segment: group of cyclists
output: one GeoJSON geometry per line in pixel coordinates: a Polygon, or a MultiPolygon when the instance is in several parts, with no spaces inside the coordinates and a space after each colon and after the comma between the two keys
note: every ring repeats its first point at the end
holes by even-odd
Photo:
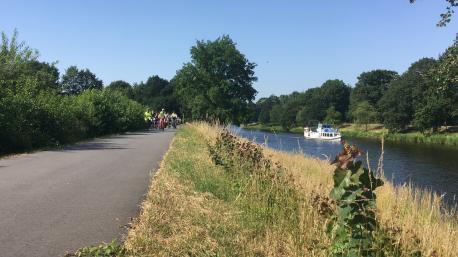
{"type": "Polygon", "coordinates": [[[166,112],[164,108],[159,112],[155,112],[149,109],[147,109],[144,114],[144,118],[147,125],[147,130],[154,129],[158,129],[163,130],[168,127],[171,127],[176,128],[179,123],[181,123],[181,121],[177,114],[174,112],[170,113],[172,114],[166,112]]]}

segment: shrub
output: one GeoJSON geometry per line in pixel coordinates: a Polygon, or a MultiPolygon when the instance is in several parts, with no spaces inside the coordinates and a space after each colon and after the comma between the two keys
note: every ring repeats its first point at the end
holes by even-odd
{"type": "Polygon", "coordinates": [[[28,85],[22,85],[14,90],[3,88],[0,95],[0,154],[30,150],[39,147],[58,145],[74,142],[84,138],[144,128],[143,114],[144,108],[141,104],[129,99],[120,93],[107,90],[90,90],[76,96],[60,96],[53,91],[41,90],[36,90],[33,84],[28,85]]]}

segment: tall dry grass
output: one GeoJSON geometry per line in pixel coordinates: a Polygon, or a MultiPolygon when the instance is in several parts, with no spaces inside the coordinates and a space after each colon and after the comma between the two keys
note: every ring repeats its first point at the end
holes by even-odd
{"type": "MultiPolygon", "coordinates": [[[[264,156],[281,166],[282,175],[290,185],[270,185],[270,187],[294,187],[294,193],[285,193],[286,203],[297,206],[290,214],[279,211],[276,219],[263,219],[265,208],[262,202],[264,198],[255,196],[266,194],[266,189],[250,186],[249,192],[234,190],[234,182],[256,180],[255,176],[244,176],[242,172],[235,174],[240,177],[234,181],[234,175],[228,176],[227,170],[214,164],[208,152],[207,145],[214,143],[222,128],[204,123],[192,123],[183,128],[174,139],[170,148],[152,182],[148,196],[142,205],[142,211],[134,226],[130,231],[125,246],[130,255],[135,256],[330,256],[329,247],[330,243],[326,231],[326,227],[333,204],[327,198],[332,187],[332,172],[334,168],[326,162],[298,154],[278,152],[267,148],[263,149],[264,156]]],[[[440,198],[430,193],[412,188],[408,186],[396,187],[387,183],[377,191],[377,217],[381,226],[381,231],[391,238],[402,251],[395,256],[414,256],[419,253],[423,256],[458,256],[455,249],[458,244],[458,223],[456,213],[442,208],[440,198]]]]}

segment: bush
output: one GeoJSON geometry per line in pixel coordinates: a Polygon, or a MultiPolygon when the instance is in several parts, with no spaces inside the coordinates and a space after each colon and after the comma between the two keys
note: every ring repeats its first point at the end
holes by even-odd
{"type": "Polygon", "coordinates": [[[85,127],[84,128],[89,136],[95,136],[119,132],[124,132],[130,130],[138,129],[144,126],[143,114],[144,108],[141,104],[129,99],[121,93],[108,90],[101,91],[99,90],[88,90],[76,98],[78,118],[82,120],[85,127]]]}
{"type": "Polygon", "coordinates": [[[120,93],[107,90],[91,90],[76,96],[61,96],[51,91],[36,91],[33,85],[23,85],[14,90],[3,88],[0,95],[0,154],[30,150],[39,147],[60,145],[90,137],[139,129],[144,127],[143,114],[144,108],[141,104],[129,99],[120,93]]]}

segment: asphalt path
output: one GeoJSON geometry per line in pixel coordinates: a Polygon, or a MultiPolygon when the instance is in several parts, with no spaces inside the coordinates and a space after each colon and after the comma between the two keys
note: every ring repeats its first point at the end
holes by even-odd
{"type": "Polygon", "coordinates": [[[140,204],[147,190],[152,172],[156,170],[174,135],[173,129],[165,132],[145,132],[131,133],[103,138],[69,146],[59,150],[43,151],[0,159],[0,256],[5,257],[42,257],[62,256],[68,251],[73,251],[78,248],[122,238],[131,219],[137,216],[140,204]]]}

